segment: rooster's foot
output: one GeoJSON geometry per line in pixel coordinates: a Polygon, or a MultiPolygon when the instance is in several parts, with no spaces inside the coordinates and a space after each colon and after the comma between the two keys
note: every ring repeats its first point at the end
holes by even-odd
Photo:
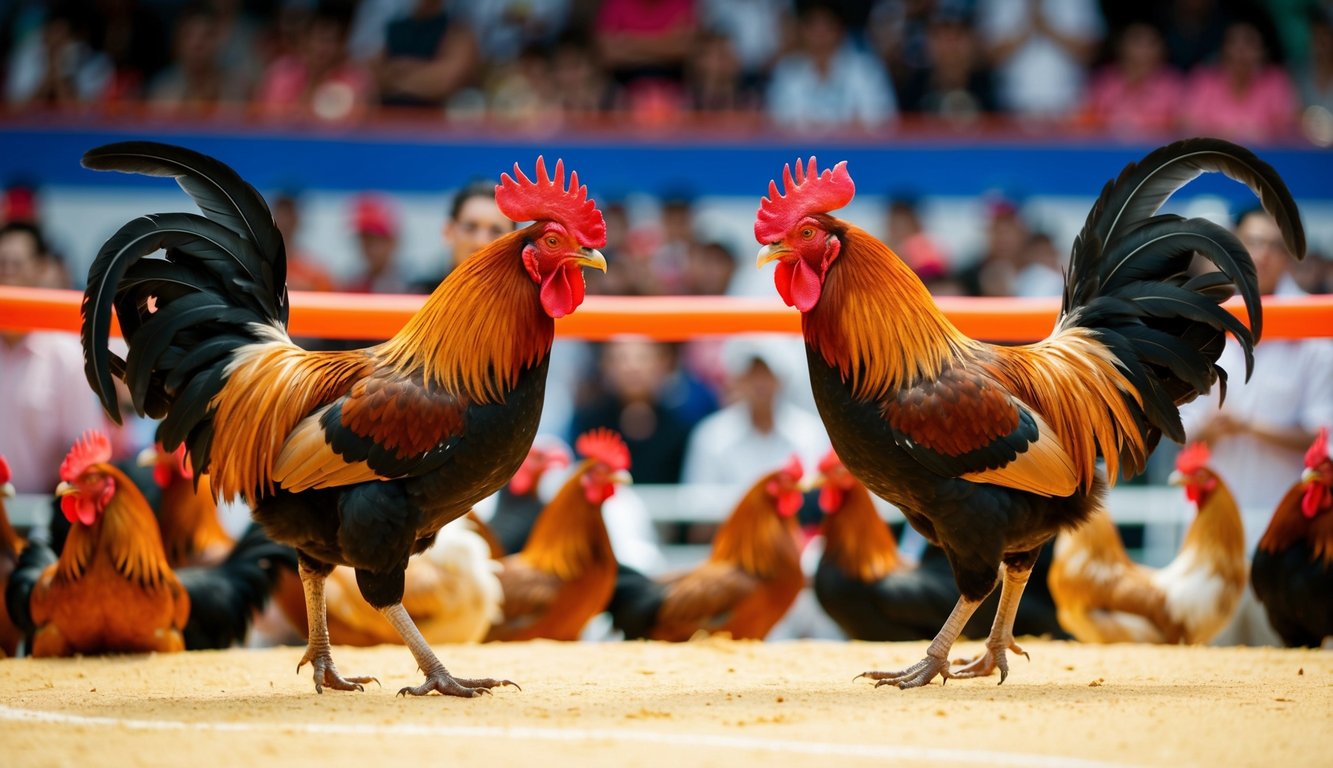
{"type": "Polygon", "coordinates": [[[903,670],[894,672],[869,671],[857,676],[875,680],[875,686],[895,685],[901,689],[913,688],[928,685],[938,674],[944,681],[955,675],[950,671],[947,659],[927,655],[919,662],[903,670]]]}
{"type": "Polygon", "coordinates": [[[985,677],[994,673],[997,668],[1000,673],[1000,685],[1007,679],[1008,669],[1006,650],[1030,658],[1026,652],[1011,639],[1009,641],[994,644],[988,643],[986,652],[971,660],[957,659],[952,662],[960,667],[952,671],[952,676],[962,678],[985,677]]]}
{"type": "Polygon", "coordinates": [[[313,677],[317,693],[322,693],[325,686],[332,689],[346,691],[355,690],[360,691],[364,690],[363,685],[372,682],[379,682],[376,678],[368,676],[361,676],[344,678],[338,672],[330,654],[327,650],[321,652],[308,648],[297,668],[298,673],[306,663],[311,663],[313,670],[313,677]]]}
{"type": "Polygon", "coordinates": [[[422,696],[434,691],[444,695],[471,698],[483,693],[490,694],[490,688],[508,685],[521,689],[517,684],[509,680],[483,679],[465,679],[455,678],[446,671],[430,675],[422,685],[414,687],[404,687],[398,693],[399,697],[404,695],[422,696]]]}

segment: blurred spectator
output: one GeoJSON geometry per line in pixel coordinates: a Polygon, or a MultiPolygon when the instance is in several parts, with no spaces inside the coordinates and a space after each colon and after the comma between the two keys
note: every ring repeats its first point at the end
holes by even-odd
{"type": "Polygon", "coordinates": [[[943,248],[925,231],[916,199],[906,196],[898,196],[890,200],[887,211],[887,233],[886,242],[895,252],[928,286],[945,279],[951,270],[950,261],[943,248]]]}
{"type": "Polygon", "coordinates": [[[256,95],[256,102],[265,114],[279,117],[312,116],[325,120],[335,121],[359,118],[367,112],[374,93],[370,75],[346,55],[347,21],[345,16],[335,11],[322,9],[303,21],[300,31],[298,50],[282,56],[268,66],[256,95]]]}
{"type": "Polygon", "coordinates": [[[996,110],[995,96],[990,72],[984,61],[968,14],[961,10],[940,9],[931,15],[926,34],[925,59],[920,67],[909,69],[900,93],[900,101],[903,112],[929,114],[954,120],[967,121],[996,110]]]}
{"type": "Polygon", "coordinates": [[[687,66],[686,98],[689,108],[697,112],[718,113],[755,112],[762,108],[762,94],[754,84],[755,80],[745,77],[728,37],[721,34],[704,31],[697,39],[695,52],[687,66]]]}
{"type": "Polygon", "coordinates": [[[1311,14],[1308,29],[1308,56],[1304,64],[1297,68],[1297,81],[1302,102],[1306,108],[1322,109],[1327,120],[1333,120],[1333,11],[1311,14]]]}
{"type": "Polygon", "coordinates": [[[480,57],[476,39],[465,15],[446,10],[445,0],[417,0],[408,15],[390,22],[385,31],[385,42],[380,54],[371,64],[379,90],[381,103],[388,106],[443,106],[449,98],[470,83],[479,70],[480,57]]]}
{"type": "Polygon", "coordinates": [[[683,276],[688,255],[696,243],[694,231],[694,207],[691,193],[683,190],[669,190],[661,196],[661,240],[653,252],[651,264],[652,284],[643,287],[645,293],[662,294],[675,294],[682,292],[683,276]]]}
{"type": "Polygon", "coordinates": [[[679,101],[685,65],[692,53],[697,25],[697,15],[694,0],[603,0],[597,14],[594,28],[597,47],[604,65],[610,72],[618,88],[617,102],[631,113],[656,109],[661,102],[679,101]]]}
{"type": "Polygon", "coordinates": [[[589,40],[577,35],[567,34],[558,40],[552,52],[550,66],[552,92],[551,96],[565,116],[577,119],[599,116],[608,105],[611,87],[607,76],[600,64],[595,46],[589,40]]]}
{"type": "Polygon", "coordinates": [[[6,186],[0,199],[0,225],[12,222],[35,224],[39,222],[37,195],[37,190],[26,180],[16,180],[6,186]]]}
{"type": "Polygon", "coordinates": [[[1086,69],[1103,34],[1103,20],[1096,0],[978,0],[979,29],[986,44],[996,78],[999,104],[1006,111],[1025,117],[1060,117],[1072,112],[1082,100],[1086,69]]]}
{"type": "Polygon", "coordinates": [[[347,43],[349,55],[357,61],[368,62],[378,57],[382,53],[385,43],[385,34],[389,23],[410,13],[418,0],[359,0],[351,19],[347,43]]]}
{"type": "Polygon", "coordinates": [[[1165,44],[1159,31],[1150,24],[1140,22],[1127,25],[1118,35],[1115,50],[1115,60],[1097,73],[1087,96],[1085,115],[1093,125],[1121,135],[1135,135],[1163,133],[1174,127],[1179,118],[1183,89],[1181,76],[1167,64],[1165,44]]]}
{"type": "Polygon", "coordinates": [[[1333,258],[1327,253],[1310,247],[1305,259],[1291,266],[1293,278],[1302,290],[1311,294],[1326,294],[1333,293],[1333,258]]]}
{"type": "Polygon", "coordinates": [[[1020,297],[1040,297],[1061,296],[1064,289],[1064,275],[1060,254],[1050,236],[1043,232],[1035,232],[1030,235],[1024,248],[1019,251],[1019,261],[1013,281],[1013,295],[1020,297]]]}
{"type": "Polygon", "coordinates": [[[1327,0],[1266,0],[1263,4],[1273,24],[1275,37],[1275,45],[1280,46],[1283,54],[1282,58],[1290,65],[1301,67],[1308,62],[1311,52],[1310,26],[1318,16],[1326,18],[1331,9],[1327,0]]]}
{"type": "Polygon", "coordinates": [[[466,4],[469,8],[469,19],[485,57],[489,62],[502,64],[513,59],[530,46],[550,46],[563,31],[568,21],[571,0],[474,0],[466,4]]]}
{"type": "Polygon", "coordinates": [[[595,427],[609,427],[621,433],[630,449],[636,483],[679,483],[686,443],[695,423],[716,408],[716,400],[702,385],[686,376],[679,368],[672,346],[637,337],[623,337],[603,344],[600,354],[600,376],[594,391],[587,394],[573,414],[570,435],[577,435],[595,427]]]}
{"type": "MultiPolygon", "coordinates": [[[[51,494],[59,480],[58,469],[70,445],[86,430],[106,426],[102,412],[83,375],[83,354],[78,336],[70,333],[0,331],[0,425],[0,452],[9,462],[17,492],[51,494]]],[[[47,249],[41,231],[31,223],[13,222],[0,226],[0,286],[39,287],[42,283],[47,249]]]]}
{"type": "Polygon", "coordinates": [[[101,101],[108,93],[115,72],[110,58],[89,46],[87,22],[78,11],[76,2],[58,2],[51,4],[41,25],[29,31],[16,42],[7,62],[5,81],[5,99],[12,106],[34,106],[65,107],[101,101]]]}
{"type": "Polygon", "coordinates": [[[829,447],[829,440],[820,417],[783,400],[782,391],[791,377],[805,375],[801,362],[803,355],[798,342],[793,354],[789,338],[765,336],[736,336],[727,340],[722,353],[727,375],[729,405],[699,422],[689,439],[681,481],[691,483],[743,484],[774,467],[782,466],[793,454],[799,455],[806,468],[813,468],[829,447]]]}
{"type": "Polygon", "coordinates": [[[830,7],[813,3],[802,11],[798,20],[796,48],[777,60],[767,92],[767,107],[770,118],[781,127],[796,129],[822,128],[855,125],[867,128],[877,127],[896,117],[897,105],[895,93],[882,63],[875,57],[856,48],[848,37],[842,20],[830,7]]]}
{"type": "Polygon", "coordinates": [[[366,293],[408,293],[409,286],[400,273],[396,259],[399,229],[397,215],[387,200],[377,195],[363,194],[355,202],[352,216],[359,247],[358,252],[361,262],[361,272],[343,288],[348,291],[366,293]]]}
{"type": "Polygon", "coordinates": [[[442,238],[446,250],[444,267],[442,272],[416,284],[415,288],[421,292],[429,293],[462,262],[482,248],[515,229],[517,225],[503,214],[495,202],[494,182],[483,179],[477,179],[462,187],[454,196],[447,212],[447,217],[442,230],[442,238]]]}
{"type": "Polygon", "coordinates": [[[111,60],[114,72],[106,97],[110,100],[128,100],[142,97],[147,84],[167,64],[170,54],[169,36],[161,13],[138,0],[92,0],[94,13],[83,12],[90,21],[90,44],[111,60]]]}
{"type": "Polygon", "coordinates": [[[721,242],[711,241],[706,243],[693,243],[687,252],[681,276],[680,292],[685,295],[726,295],[737,267],[736,260],[730,249],[721,242]]]}
{"type": "Polygon", "coordinates": [[[1228,8],[1218,0],[1176,0],[1159,6],[1168,59],[1172,65],[1182,72],[1187,72],[1198,66],[1214,59],[1221,47],[1225,28],[1230,23],[1232,16],[1228,8]]]}
{"type": "Polygon", "coordinates": [[[287,285],[290,290],[317,291],[331,291],[335,288],[333,280],[317,255],[309,252],[301,246],[299,234],[301,225],[300,202],[295,193],[283,192],[274,197],[271,208],[274,222],[280,232],[286,249],[287,263],[287,285]]]}
{"type": "Polygon", "coordinates": [[[973,296],[1011,296],[1014,292],[1014,283],[1017,272],[1024,260],[1022,252],[1029,239],[1029,229],[1017,206],[1013,201],[997,196],[986,204],[988,212],[985,249],[979,258],[958,273],[957,278],[966,293],[973,296]]]}
{"type": "Polygon", "coordinates": [[[869,15],[867,31],[870,43],[886,63],[894,83],[901,89],[921,72],[929,68],[931,56],[928,50],[928,28],[936,15],[971,11],[972,0],[875,0],[869,15]]]}
{"type": "Polygon", "coordinates": [[[157,109],[178,114],[208,115],[224,105],[241,106],[247,98],[249,85],[235,71],[222,66],[223,29],[218,14],[208,5],[195,5],[187,8],[178,16],[173,37],[173,61],[151,81],[147,90],[147,99],[157,109]]]}
{"type": "Polygon", "coordinates": [[[730,49],[739,67],[744,89],[760,89],[779,52],[790,33],[788,29],[794,9],[792,0],[700,0],[701,27],[708,32],[725,37],[730,43],[730,49]]]}
{"type": "Polygon", "coordinates": [[[529,45],[512,61],[492,69],[485,83],[489,114],[493,119],[506,124],[546,127],[559,124],[560,109],[551,79],[551,60],[546,49],[536,45],[529,45]]]}
{"type": "Polygon", "coordinates": [[[267,60],[265,46],[265,25],[247,11],[247,0],[207,0],[206,6],[211,9],[217,26],[219,66],[229,77],[241,83],[249,94],[257,82],[267,60]]]}
{"type": "Polygon", "coordinates": [[[1217,134],[1241,142],[1259,142],[1286,135],[1295,128],[1297,113],[1296,95],[1286,72],[1272,63],[1259,29],[1249,22],[1234,22],[1226,28],[1221,54],[1218,64],[1198,67],[1188,79],[1184,100],[1182,122],[1186,133],[1217,134]]]}

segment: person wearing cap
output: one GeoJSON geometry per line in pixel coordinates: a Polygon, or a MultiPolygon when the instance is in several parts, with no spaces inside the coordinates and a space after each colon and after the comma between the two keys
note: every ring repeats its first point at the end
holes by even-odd
{"type": "Polygon", "coordinates": [[[371,293],[406,293],[410,288],[398,271],[396,261],[399,227],[396,213],[385,198],[371,194],[364,194],[355,201],[353,212],[353,223],[359,246],[359,254],[363,268],[361,274],[346,284],[343,289],[350,292],[371,293]]]}

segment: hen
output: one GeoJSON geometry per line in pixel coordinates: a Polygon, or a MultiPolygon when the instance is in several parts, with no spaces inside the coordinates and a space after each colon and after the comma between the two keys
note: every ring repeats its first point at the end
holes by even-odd
{"type": "Polygon", "coordinates": [[[1183,487],[1197,511],[1174,561],[1159,570],[1131,562],[1112,519],[1102,510],[1095,511],[1084,525],[1058,534],[1049,582],[1061,624],[1079,641],[1103,643],[1124,642],[1205,644],[1214,638],[1235,615],[1247,578],[1243,525],[1239,509],[1227,485],[1208,467],[1208,448],[1196,443],[1180,453],[1170,481],[1183,487]]]}
{"type": "Polygon", "coordinates": [[[489,244],[452,271],[399,333],[378,346],[348,351],[314,352],[299,348],[288,336],[285,246],[262,197],[229,167],[188,149],[133,141],[93,149],[82,158],[88,168],[174,177],[204,212],[148,215],[125,224],[104,246],[90,267],[82,327],[88,379],[112,417],[120,418],[111,376],[123,377],[137,411],[162,420],[158,436],[168,451],[184,442],[195,474],[208,472],[218,498],[243,498],[272,539],[297,549],[311,636],[301,664],[312,664],[316,691],[360,689],[371,677],[343,677],[334,665],[327,633],[324,580],[336,564],[355,568],[359,590],[404,640],[426,680],[399,693],[470,696],[508,681],[455,679],[440,662],[401,604],[408,557],[428,548],[440,528],[504,485],[525,458],[540,418],[555,320],[574,311],[584,299],[583,266],[604,269],[605,222],[574,173],[566,189],[563,162],[551,177],[539,157],[535,181],[516,169],[496,187],[496,203],[507,217],[530,224],[489,244]],[[122,360],[106,348],[113,306],[130,353],[122,360]]]}
{"type": "Polygon", "coordinates": [[[629,639],[646,639],[680,642],[688,640],[698,633],[727,634],[734,639],[763,639],[787,612],[806,583],[800,564],[796,515],[804,502],[800,484],[804,469],[795,457],[782,469],[766,474],[750,487],[716,533],[708,561],[685,573],[654,580],[622,565],[609,609],[615,626],[629,639]]]}
{"type": "Polygon", "coordinates": [[[184,445],[171,452],[163,450],[160,445],[143,449],[138,458],[139,465],[152,468],[154,480],[162,491],[158,511],[158,521],[169,564],[173,567],[192,565],[212,565],[222,561],[233,548],[234,542],[222,526],[207,474],[196,479],[186,459],[184,445]]]}
{"type": "MultiPolygon", "coordinates": [[[[0,597],[4,596],[8,587],[11,574],[14,572],[25,543],[12,526],[5,505],[5,499],[15,497],[15,489],[11,481],[11,470],[5,457],[0,454],[0,597]]],[[[24,634],[21,628],[17,626],[6,612],[0,614],[0,658],[15,655],[24,634]]]]}
{"type": "Polygon", "coordinates": [[[532,639],[577,640],[587,622],[606,608],[616,582],[617,562],[602,515],[603,503],[615,494],[616,487],[629,482],[630,451],[621,437],[609,429],[595,429],[578,437],[574,451],[584,459],[539,515],[523,550],[503,558],[500,579],[504,594],[503,620],[491,629],[487,640],[527,640],[532,639]]]}
{"type": "Polygon", "coordinates": [[[548,470],[568,466],[570,462],[568,451],[561,445],[545,446],[534,444],[519,470],[505,487],[497,494],[495,510],[489,521],[489,526],[505,554],[515,553],[523,549],[543,506],[538,490],[541,479],[548,470]]]}
{"type": "Polygon", "coordinates": [[[834,448],[852,473],[870,489],[902,510],[910,524],[948,556],[961,597],[921,662],[901,671],[866,673],[878,685],[921,686],[938,677],[1008,676],[1007,651],[1021,652],[1011,636],[1018,603],[1040,548],[1060,530],[1082,523],[1100,506],[1108,476],[1139,472],[1163,433],[1182,442],[1178,406],[1206,391],[1226,374],[1215,365],[1229,331],[1250,351],[1261,322],[1253,261],[1234,234],[1206,220],[1156,213],[1172,192],[1205,171],[1220,171],[1249,185],[1280,224],[1291,253],[1304,254],[1304,236],[1294,201],[1274,170],[1242,147],[1213,139],[1193,139],[1158,149],[1105,185],[1073,247],[1062,309],[1053,333],[1042,342],[1013,348],[986,344],[965,336],[941,312],[920,280],[889,248],[859,228],[828,214],[850,202],[856,189],[844,162],[820,175],[814,162],[784,172],[785,195],[772,182],[754,223],[761,265],[776,261],[775,286],[786,303],[800,310],[813,392],[834,448]],[[950,669],[948,651],[980,603],[1003,575],[1000,603],[984,653],[961,669],[950,669]],[[1249,311],[1249,329],[1219,305],[1238,288],[1249,311]],[[1219,269],[1192,277],[1187,269],[1197,251],[1219,269]]]}
{"type": "Polygon", "coordinates": [[[1251,574],[1255,594],[1264,607],[1270,623],[1287,646],[1333,646],[1333,462],[1328,451],[1328,429],[1323,427],[1306,454],[1305,469],[1300,480],[1284,495],[1254,553],[1251,574]]]}

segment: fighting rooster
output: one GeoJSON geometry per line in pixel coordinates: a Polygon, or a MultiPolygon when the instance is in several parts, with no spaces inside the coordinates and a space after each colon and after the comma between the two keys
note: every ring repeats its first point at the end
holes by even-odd
{"type": "Polygon", "coordinates": [[[169,563],[173,567],[193,565],[211,565],[221,562],[233,549],[234,541],[222,526],[207,474],[195,479],[182,445],[174,451],[165,451],[159,446],[145,448],[138,456],[138,465],[152,468],[154,479],[162,493],[158,511],[158,522],[169,563]]]}
{"type": "Polygon", "coordinates": [[[501,487],[520,466],[532,442],[541,412],[555,319],[573,312],[584,299],[583,266],[604,270],[605,221],[573,173],[566,189],[563,162],[551,177],[539,157],[535,181],[517,169],[496,187],[496,202],[508,218],[534,223],[492,242],[452,272],[400,332],[383,344],[355,351],[311,352],[294,345],[286,330],[285,246],[262,197],[233,170],[212,158],[175,146],[132,141],[93,149],[82,158],[88,168],[174,177],[205,214],[173,213],[144,216],[127,223],[108,241],[90,267],[82,327],[88,379],[113,418],[120,418],[111,376],[123,377],[137,411],[163,420],[158,435],[167,451],[184,442],[195,474],[208,473],[218,498],[243,497],[273,539],[297,548],[310,632],[303,664],[312,663],[316,688],[359,689],[370,677],[342,677],[332,660],[325,619],[324,579],[336,564],[353,567],[363,596],[383,614],[411,651],[426,681],[399,693],[472,696],[508,681],[456,679],[440,663],[402,605],[407,558],[429,546],[440,528],[501,487]],[[106,348],[113,306],[130,351],[123,360],[106,348]]]}
{"type": "Polygon", "coordinates": [[[1233,234],[1209,221],[1156,213],[1172,192],[1204,172],[1219,171],[1248,185],[1278,222],[1293,254],[1304,254],[1304,236],[1295,203],[1274,170],[1243,148],[1216,139],[1193,139],[1157,149],[1104,187],[1073,247],[1062,309],[1053,333],[1038,344],[1001,348],[966,337],[939,311],[923,284],[891,250],[858,227],[828,214],[852,201],[855,187],[844,162],[820,174],[814,162],[784,172],[785,195],[772,182],[754,223],[761,265],[777,261],[776,288],[786,303],[800,310],[814,395],[835,450],[858,480],[902,510],[911,525],[946,553],[962,596],[921,662],[901,671],[865,673],[879,685],[923,686],[936,677],[1008,676],[1007,651],[1020,652],[1011,631],[1022,592],[1041,547],[1061,529],[1078,525],[1100,506],[1109,476],[1140,471],[1162,434],[1184,441],[1177,407],[1225,378],[1215,363],[1230,331],[1249,353],[1260,332],[1261,314],[1252,258],[1233,234]],[[1002,573],[1002,592],[985,653],[961,668],[951,669],[947,653],[977,606],[994,588],[1002,573]],[[1249,311],[1249,328],[1217,305],[1238,289],[1249,311]],[[1218,269],[1192,278],[1187,269],[1197,251],[1218,269]]]}

